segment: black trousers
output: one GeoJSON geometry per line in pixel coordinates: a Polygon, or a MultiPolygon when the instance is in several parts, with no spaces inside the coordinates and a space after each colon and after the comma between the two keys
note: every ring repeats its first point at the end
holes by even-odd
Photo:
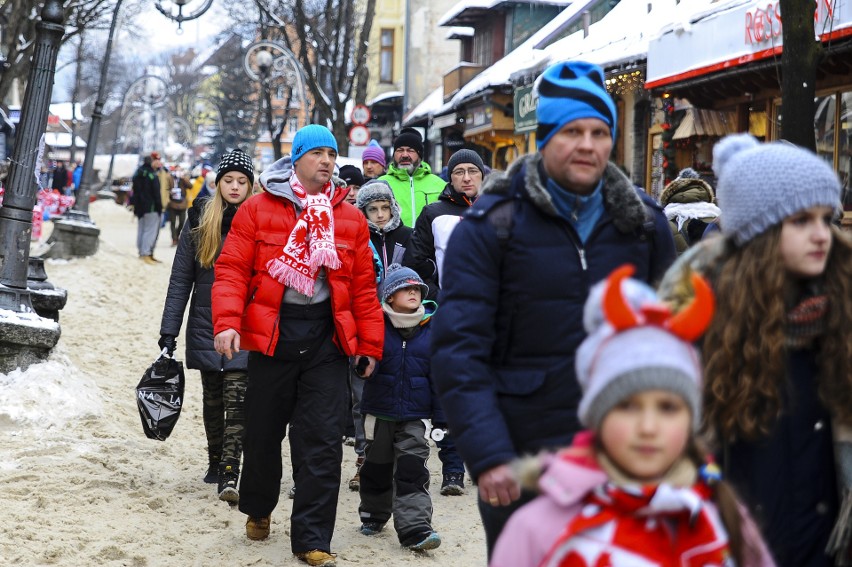
{"type": "Polygon", "coordinates": [[[297,489],[293,502],[290,531],[292,553],[301,553],[316,549],[329,552],[335,523],[341,474],[343,418],[348,392],[348,360],[333,343],[330,333],[307,360],[286,361],[251,351],[248,364],[249,383],[246,395],[246,419],[239,507],[240,511],[252,517],[269,516],[278,503],[281,488],[282,466],[281,449],[288,423],[290,428],[292,451],[299,456],[293,475],[297,489]]]}
{"type": "Polygon", "coordinates": [[[486,536],[487,555],[489,560],[490,559],[498,538],[510,517],[518,508],[531,501],[536,497],[535,493],[523,490],[520,499],[512,503],[508,506],[493,506],[486,502],[482,501],[481,496],[477,496],[478,507],[486,536]]]}

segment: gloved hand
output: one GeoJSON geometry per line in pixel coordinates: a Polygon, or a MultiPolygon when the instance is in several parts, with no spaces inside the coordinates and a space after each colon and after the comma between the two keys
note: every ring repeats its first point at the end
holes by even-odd
{"type": "Polygon", "coordinates": [[[161,335],[161,336],[158,342],[160,349],[166,349],[169,356],[173,356],[175,350],[177,345],[176,337],[171,335],[161,335]]]}

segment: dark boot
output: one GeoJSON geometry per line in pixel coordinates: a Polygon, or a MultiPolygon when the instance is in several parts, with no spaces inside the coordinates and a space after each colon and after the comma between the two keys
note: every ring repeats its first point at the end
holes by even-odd
{"type": "Polygon", "coordinates": [[[233,505],[237,504],[239,500],[239,495],[237,487],[239,476],[239,464],[222,463],[219,467],[218,472],[218,495],[219,499],[233,505]]]}
{"type": "Polygon", "coordinates": [[[218,482],[219,472],[219,467],[221,460],[221,455],[211,452],[213,451],[208,450],[209,461],[208,468],[203,480],[206,484],[215,484],[218,482]]]}

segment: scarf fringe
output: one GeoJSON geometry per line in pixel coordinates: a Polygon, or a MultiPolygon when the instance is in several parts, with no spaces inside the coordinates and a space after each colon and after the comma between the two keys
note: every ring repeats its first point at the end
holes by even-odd
{"type": "Polygon", "coordinates": [[[314,288],[314,279],[294,269],[279,258],[271,259],[267,264],[267,269],[269,274],[280,283],[297,291],[305,296],[312,297],[314,288]]]}
{"type": "Polygon", "coordinates": [[[312,250],[310,256],[310,266],[312,273],[316,274],[320,267],[325,266],[331,269],[336,270],[340,268],[342,264],[337,253],[333,250],[323,247],[319,247],[312,250]]]}

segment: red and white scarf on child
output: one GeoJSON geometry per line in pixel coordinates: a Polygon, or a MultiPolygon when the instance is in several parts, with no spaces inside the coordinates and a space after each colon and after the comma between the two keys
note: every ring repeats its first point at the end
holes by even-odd
{"type": "Polygon", "coordinates": [[[322,266],[332,269],[339,269],[341,265],[334,241],[334,218],[330,199],[333,187],[330,181],[317,195],[309,195],[294,173],[289,182],[294,194],[301,202],[302,212],[289,236],[282,255],[269,261],[266,266],[269,274],[279,282],[307,296],[312,296],[317,273],[322,266]]]}
{"type": "Polygon", "coordinates": [[[586,497],[583,510],[569,523],[539,567],[675,567],[732,566],[734,563],[729,551],[727,533],[715,508],[707,505],[713,490],[700,480],[695,485],[685,488],[677,488],[666,483],[655,486],[628,488],[608,483],[599,487],[586,497]]]}

